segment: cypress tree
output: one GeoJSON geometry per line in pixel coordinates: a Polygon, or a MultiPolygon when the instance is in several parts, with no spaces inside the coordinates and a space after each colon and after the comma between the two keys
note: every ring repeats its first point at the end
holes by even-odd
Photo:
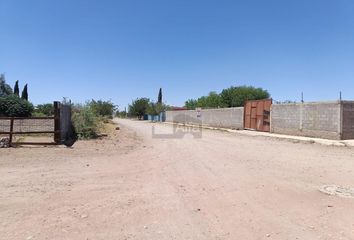
{"type": "Polygon", "coordinates": [[[162,88],[159,89],[158,99],[158,103],[161,104],[162,104],[162,88]]]}
{"type": "Polygon", "coordinates": [[[19,81],[17,80],[14,87],[14,94],[19,97],[19,81]]]}
{"type": "Polygon", "coordinates": [[[21,98],[28,101],[28,88],[27,83],[24,87],[23,91],[22,92],[21,98]]]}

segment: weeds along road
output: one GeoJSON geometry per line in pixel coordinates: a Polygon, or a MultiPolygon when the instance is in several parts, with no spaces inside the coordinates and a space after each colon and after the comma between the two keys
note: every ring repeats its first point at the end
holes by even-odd
{"type": "Polygon", "coordinates": [[[209,130],[203,130],[201,139],[188,135],[183,138],[152,138],[153,125],[156,133],[172,134],[172,126],[127,120],[117,120],[121,128],[119,132],[104,140],[78,142],[74,149],[58,148],[25,148],[0,150],[0,239],[190,239],[295,239],[354,239],[354,199],[327,195],[317,191],[319,187],[326,184],[345,186],[354,186],[354,148],[328,147],[315,144],[294,143],[287,141],[261,137],[254,137],[209,130]]]}

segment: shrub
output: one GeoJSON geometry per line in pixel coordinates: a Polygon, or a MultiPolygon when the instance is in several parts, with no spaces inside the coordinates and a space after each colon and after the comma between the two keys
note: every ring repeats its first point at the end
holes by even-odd
{"type": "Polygon", "coordinates": [[[7,95],[9,96],[4,96],[0,97],[0,116],[13,117],[27,117],[31,116],[34,109],[33,105],[29,102],[16,96],[17,95],[7,95]]]}
{"type": "Polygon", "coordinates": [[[53,116],[54,114],[54,107],[52,103],[49,103],[45,104],[40,104],[36,106],[34,111],[33,115],[38,116],[53,116]]]}
{"type": "Polygon", "coordinates": [[[86,106],[76,106],[73,112],[72,119],[74,127],[79,139],[89,139],[97,137],[98,127],[99,127],[98,120],[98,119],[94,112],[88,105],[84,105],[86,106]]]}
{"type": "Polygon", "coordinates": [[[104,101],[100,100],[96,101],[95,100],[91,100],[89,103],[90,108],[91,108],[95,115],[100,116],[112,118],[114,113],[117,108],[111,101],[104,101]]]}

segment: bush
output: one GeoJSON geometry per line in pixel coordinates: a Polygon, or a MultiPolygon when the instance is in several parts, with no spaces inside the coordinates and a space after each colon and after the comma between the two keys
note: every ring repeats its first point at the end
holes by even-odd
{"type": "Polygon", "coordinates": [[[98,128],[99,126],[98,119],[96,115],[88,105],[84,105],[86,106],[76,106],[74,111],[73,114],[72,119],[74,127],[79,139],[89,139],[97,137],[98,128]]]}
{"type": "Polygon", "coordinates": [[[33,111],[34,111],[34,108],[32,104],[26,100],[20,98],[15,95],[7,95],[9,96],[4,96],[0,97],[0,116],[11,117],[27,117],[31,116],[33,111]]]}
{"type": "Polygon", "coordinates": [[[34,114],[32,115],[39,116],[53,116],[54,114],[54,107],[52,103],[49,103],[45,104],[40,104],[35,107],[34,114]]]}
{"type": "Polygon", "coordinates": [[[100,116],[112,118],[114,113],[117,108],[111,101],[104,101],[100,100],[96,101],[95,100],[91,100],[89,103],[90,108],[91,108],[95,115],[100,116]]]}
{"type": "Polygon", "coordinates": [[[102,124],[111,122],[111,120],[117,108],[111,101],[104,101],[100,100],[96,101],[92,100],[83,105],[77,105],[73,106],[73,110],[72,119],[75,130],[79,139],[90,139],[98,137],[100,127],[102,127],[102,124]]]}

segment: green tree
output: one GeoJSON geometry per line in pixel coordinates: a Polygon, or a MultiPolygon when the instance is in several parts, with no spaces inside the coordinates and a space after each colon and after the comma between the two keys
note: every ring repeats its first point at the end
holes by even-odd
{"type": "Polygon", "coordinates": [[[98,116],[100,116],[112,118],[117,108],[116,104],[115,106],[111,101],[105,101],[99,100],[97,101],[93,100],[92,99],[90,103],[89,101],[89,105],[93,112],[98,116]]]}
{"type": "Polygon", "coordinates": [[[270,94],[265,90],[261,88],[257,88],[250,86],[239,86],[237,87],[233,86],[231,87],[223,90],[220,95],[222,103],[224,107],[239,107],[244,106],[246,100],[255,100],[266,99],[270,97],[270,94]]]}
{"type": "Polygon", "coordinates": [[[157,112],[156,105],[158,104],[151,102],[150,102],[148,107],[146,111],[147,114],[151,115],[155,115],[159,114],[157,112]]]}
{"type": "Polygon", "coordinates": [[[14,87],[14,94],[19,97],[19,81],[17,80],[14,87]]]}
{"type": "Polygon", "coordinates": [[[185,107],[190,110],[194,110],[197,106],[197,100],[193,99],[190,99],[185,102],[185,107]]]}
{"type": "Polygon", "coordinates": [[[12,88],[7,84],[6,85],[5,76],[4,74],[0,74],[0,97],[3,96],[5,96],[13,94],[12,88]]]}
{"type": "Polygon", "coordinates": [[[31,103],[12,94],[13,95],[9,95],[0,97],[0,116],[11,117],[27,117],[31,116],[34,109],[33,105],[31,103]]]}
{"type": "Polygon", "coordinates": [[[28,86],[27,83],[24,87],[23,92],[22,90],[21,98],[28,101],[28,86]]]}
{"type": "Polygon", "coordinates": [[[224,105],[220,96],[220,95],[215,92],[210,92],[209,95],[200,97],[197,100],[191,99],[185,102],[185,107],[192,110],[198,107],[203,108],[216,108],[223,107],[224,105]]]}
{"type": "Polygon", "coordinates": [[[147,98],[137,98],[139,99],[134,100],[130,106],[129,104],[129,115],[133,117],[138,117],[140,120],[146,114],[149,107],[150,107],[149,102],[150,104],[150,100],[147,98]]]}
{"type": "Polygon", "coordinates": [[[198,99],[197,102],[197,107],[206,108],[218,108],[223,106],[222,100],[220,96],[220,95],[215,92],[210,92],[208,96],[204,96],[198,99]]]}
{"type": "Polygon", "coordinates": [[[167,111],[165,110],[169,107],[162,103],[158,103],[155,105],[156,113],[159,114],[162,112],[167,111]]]}
{"type": "Polygon", "coordinates": [[[160,103],[155,103],[151,102],[150,101],[149,106],[146,113],[150,115],[156,115],[160,114],[160,113],[165,111],[167,107],[164,104],[160,103]]]}
{"type": "Polygon", "coordinates": [[[122,118],[126,118],[127,117],[127,113],[124,109],[123,111],[117,111],[116,113],[116,117],[122,118]]]}
{"type": "Polygon", "coordinates": [[[210,92],[209,95],[200,97],[196,100],[194,99],[190,99],[185,102],[185,107],[189,109],[194,109],[198,107],[203,108],[208,108],[231,107],[237,107],[244,106],[245,101],[250,100],[255,100],[266,99],[270,97],[269,93],[265,90],[261,88],[257,88],[250,86],[243,86],[233,87],[225,89],[219,94],[215,92],[210,92]]]}
{"type": "Polygon", "coordinates": [[[197,104],[196,107],[201,108],[207,108],[207,97],[205,96],[201,96],[203,97],[199,97],[197,100],[197,104]]]}
{"type": "Polygon", "coordinates": [[[35,107],[34,114],[36,116],[53,116],[54,114],[54,107],[52,103],[48,103],[46,104],[40,104],[35,107]]]}
{"type": "Polygon", "coordinates": [[[158,99],[157,103],[162,104],[162,88],[159,89],[158,99]]]}

